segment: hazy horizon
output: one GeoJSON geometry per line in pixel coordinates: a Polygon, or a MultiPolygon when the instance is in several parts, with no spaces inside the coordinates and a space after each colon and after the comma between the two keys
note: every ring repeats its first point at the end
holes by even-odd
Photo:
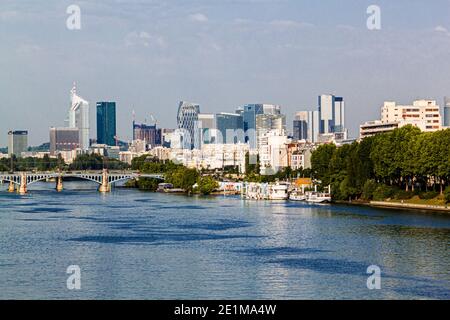
{"type": "Polygon", "coordinates": [[[430,2],[417,0],[379,1],[351,0],[346,1],[328,0],[317,2],[292,0],[182,0],[48,1],[18,1],[3,0],[0,6],[0,93],[0,147],[7,146],[7,133],[9,129],[29,131],[29,145],[38,145],[49,140],[48,131],[50,126],[63,126],[69,107],[69,93],[75,80],[79,95],[91,103],[91,138],[95,137],[95,105],[97,101],[116,101],[118,135],[123,141],[131,138],[132,110],[136,111],[136,121],[141,122],[154,116],[162,128],[175,128],[178,102],[184,100],[199,103],[203,113],[230,112],[247,103],[272,103],[281,105],[291,131],[294,112],[317,109],[317,95],[328,93],[343,96],[346,102],[346,121],[352,137],[356,137],[360,123],[378,118],[383,100],[393,100],[405,105],[419,98],[434,99],[442,106],[444,96],[449,95],[450,53],[450,0],[438,0],[430,2]],[[67,7],[73,4],[81,7],[81,30],[70,30],[66,27],[67,7]],[[381,30],[373,31],[367,29],[367,7],[373,3],[381,8],[381,30]]]}

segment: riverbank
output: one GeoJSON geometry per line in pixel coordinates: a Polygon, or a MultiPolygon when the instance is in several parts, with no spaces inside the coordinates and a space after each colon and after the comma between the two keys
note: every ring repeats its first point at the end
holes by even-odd
{"type": "Polygon", "coordinates": [[[422,210],[440,212],[444,212],[450,214],[450,208],[447,206],[432,205],[416,204],[397,202],[376,201],[372,201],[368,204],[373,207],[384,208],[389,208],[409,210],[410,209],[422,210]]]}
{"type": "Polygon", "coordinates": [[[335,201],[332,203],[346,205],[366,206],[374,208],[381,208],[399,210],[409,211],[413,210],[417,210],[425,212],[430,212],[450,214],[450,207],[446,206],[434,205],[418,204],[414,204],[402,202],[377,201],[366,201],[359,200],[355,201],[335,201]]]}

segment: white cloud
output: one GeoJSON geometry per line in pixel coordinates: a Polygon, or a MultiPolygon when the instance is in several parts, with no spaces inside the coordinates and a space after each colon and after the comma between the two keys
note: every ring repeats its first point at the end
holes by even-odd
{"type": "Polygon", "coordinates": [[[11,21],[18,17],[18,12],[16,11],[0,11],[0,21],[11,21]]]}
{"type": "Polygon", "coordinates": [[[209,19],[208,18],[205,14],[200,13],[197,13],[189,15],[189,18],[191,21],[205,23],[203,22],[208,22],[209,19]]]}
{"type": "Polygon", "coordinates": [[[270,22],[270,24],[271,26],[279,28],[292,28],[311,27],[315,25],[309,23],[301,22],[290,20],[274,20],[270,22]]]}
{"type": "Polygon", "coordinates": [[[125,36],[125,45],[129,47],[136,46],[141,46],[148,47],[155,46],[160,48],[163,49],[167,47],[167,42],[164,37],[156,35],[152,35],[144,31],[137,32],[135,31],[130,33],[125,36]]]}
{"type": "Polygon", "coordinates": [[[450,33],[448,29],[440,25],[439,25],[434,28],[434,30],[435,32],[443,34],[447,36],[450,36],[450,33]]]}
{"type": "Polygon", "coordinates": [[[434,30],[437,32],[449,33],[448,32],[448,31],[445,27],[438,25],[440,26],[436,26],[434,30]]]}

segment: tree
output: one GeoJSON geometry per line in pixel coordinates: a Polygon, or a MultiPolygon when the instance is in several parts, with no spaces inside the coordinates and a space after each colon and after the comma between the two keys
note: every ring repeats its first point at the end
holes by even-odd
{"type": "Polygon", "coordinates": [[[209,176],[203,176],[205,177],[200,177],[198,181],[198,189],[200,193],[204,195],[208,195],[219,188],[219,184],[213,177],[209,176]]]}
{"type": "Polygon", "coordinates": [[[193,187],[196,183],[198,179],[199,174],[196,169],[189,169],[184,167],[180,167],[175,170],[167,173],[166,176],[166,182],[173,184],[174,187],[184,189],[186,192],[191,193],[193,189],[193,187]]]}
{"type": "Polygon", "coordinates": [[[313,177],[322,181],[324,185],[330,184],[331,180],[330,167],[330,163],[334,153],[336,150],[336,146],[333,144],[327,144],[321,146],[312,153],[311,159],[312,171],[313,177]]]}

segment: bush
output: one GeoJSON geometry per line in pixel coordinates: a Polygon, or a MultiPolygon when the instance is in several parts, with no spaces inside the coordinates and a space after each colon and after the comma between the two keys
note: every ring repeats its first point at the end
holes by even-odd
{"type": "Polygon", "coordinates": [[[428,200],[436,198],[439,194],[438,192],[434,191],[430,191],[428,192],[424,192],[419,194],[419,198],[424,200],[428,200]]]}
{"type": "Polygon", "coordinates": [[[394,195],[396,191],[395,188],[389,186],[383,185],[381,185],[377,187],[373,194],[373,199],[377,201],[383,201],[389,198],[392,198],[394,195]]]}
{"type": "Polygon", "coordinates": [[[155,179],[149,178],[141,178],[137,181],[137,185],[140,190],[150,191],[154,192],[157,191],[159,182],[161,181],[155,179]]]}
{"type": "Polygon", "coordinates": [[[367,180],[364,185],[363,187],[362,194],[362,199],[365,200],[372,200],[374,195],[374,193],[378,186],[376,182],[373,180],[367,180]]]}
{"type": "Polygon", "coordinates": [[[394,198],[397,200],[405,200],[410,199],[415,195],[414,192],[411,191],[399,190],[395,193],[394,198]]]}
{"type": "Polygon", "coordinates": [[[450,186],[446,188],[444,192],[444,196],[446,201],[446,203],[450,203],[450,186]]]}
{"type": "Polygon", "coordinates": [[[198,182],[198,190],[201,194],[205,195],[209,195],[210,194],[214,191],[219,188],[219,185],[217,181],[213,178],[209,176],[204,176],[206,177],[201,177],[198,182]]]}

